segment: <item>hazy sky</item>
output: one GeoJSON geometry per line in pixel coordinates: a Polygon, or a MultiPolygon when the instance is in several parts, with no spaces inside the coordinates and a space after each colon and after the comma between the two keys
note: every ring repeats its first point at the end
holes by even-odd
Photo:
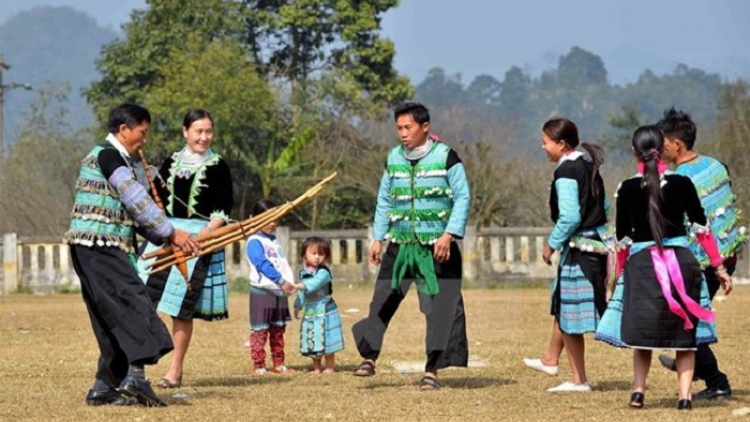
{"type": "MultiPolygon", "coordinates": [[[[419,83],[431,67],[440,66],[450,73],[461,73],[466,84],[477,74],[488,73],[501,80],[508,67],[518,65],[535,74],[556,64],[559,55],[578,45],[602,57],[613,82],[633,81],[646,66],[659,73],[670,72],[680,62],[715,72],[731,78],[741,75],[750,76],[750,0],[580,0],[536,0],[514,1],[486,0],[402,0],[400,6],[387,14],[383,22],[384,34],[395,42],[398,53],[396,67],[419,83]]],[[[40,5],[66,5],[88,12],[104,26],[115,28],[128,19],[130,10],[146,6],[144,0],[1,0],[0,24],[18,12],[40,5]]]]}

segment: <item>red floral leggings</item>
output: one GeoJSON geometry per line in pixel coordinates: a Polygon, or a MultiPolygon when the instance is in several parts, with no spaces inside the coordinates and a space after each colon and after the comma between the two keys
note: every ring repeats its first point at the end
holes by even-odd
{"type": "Polygon", "coordinates": [[[266,340],[269,339],[270,346],[273,363],[274,368],[283,365],[285,361],[284,348],[284,341],[285,325],[275,325],[271,324],[269,329],[257,330],[252,330],[250,338],[251,345],[250,350],[251,356],[255,369],[261,368],[265,368],[265,363],[266,355],[265,348],[266,340]]]}

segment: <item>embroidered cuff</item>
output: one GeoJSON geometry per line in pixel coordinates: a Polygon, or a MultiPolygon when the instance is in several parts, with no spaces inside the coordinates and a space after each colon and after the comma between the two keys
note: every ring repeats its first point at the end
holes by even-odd
{"type": "Polygon", "coordinates": [[[139,226],[152,233],[151,235],[164,239],[169,238],[175,230],[164,213],[158,207],[148,194],[143,186],[138,183],[133,176],[131,171],[125,167],[121,167],[114,171],[108,180],[119,193],[119,198],[133,219],[137,222],[139,226]]]}
{"type": "Polygon", "coordinates": [[[694,231],[698,241],[704,249],[710,261],[711,267],[717,267],[723,263],[724,259],[720,254],[717,242],[710,230],[696,230],[694,227],[694,231]]]}

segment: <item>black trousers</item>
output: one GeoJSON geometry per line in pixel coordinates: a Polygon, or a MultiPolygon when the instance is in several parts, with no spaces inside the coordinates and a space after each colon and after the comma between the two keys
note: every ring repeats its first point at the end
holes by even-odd
{"type": "MultiPolygon", "coordinates": [[[[730,386],[727,376],[719,370],[718,363],[714,353],[706,343],[698,346],[695,357],[695,367],[694,378],[704,380],[707,388],[728,389],[730,386]]],[[[720,281],[714,269],[710,267],[703,272],[706,280],[711,301],[720,288],[720,281]]],[[[724,262],[730,276],[734,273],[736,266],[736,258],[733,257],[724,262]]]]}
{"type": "MultiPolygon", "coordinates": [[[[452,241],[450,249],[450,259],[444,263],[434,263],[439,285],[439,293],[433,296],[419,294],[420,309],[426,318],[426,337],[425,341],[427,360],[424,371],[434,371],[451,366],[466,367],[468,363],[468,345],[463,298],[461,293],[462,275],[462,259],[460,249],[456,243],[452,241]]],[[[412,275],[407,273],[399,290],[393,289],[391,285],[393,265],[399,250],[399,244],[390,243],[383,258],[377,278],[368,316],[353,326],[353,335],[359,352],[362,358],[376,360],[381,352],[384,338],[388,325],[395,314],[414,280],[412,275]]]]}
{"type": "Polygon", "coordinates": [[[115,248],[90,248],[78,245],[70,245],[71,257],[76,272],[80,279],[82,295],[88,311],[93,329],[100,351],[96,378],[112,387],[118,387],[126,375],[130,364],[142,365],[155,364],[163,356],[174,348],[168,329],[156,313],[149,297],[145,286],[125,253],[115,248]]]}

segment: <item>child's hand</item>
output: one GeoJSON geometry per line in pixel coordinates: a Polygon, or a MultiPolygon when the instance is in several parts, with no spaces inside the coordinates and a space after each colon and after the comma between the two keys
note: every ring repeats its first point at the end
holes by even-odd
{"type": "Polygon", "coordinates": [[[299,315],[300,311],[300,309],[299,308],[295,308],[293,314],[294,314],[294,318],[296,319],[300,319],[299,315]]]}
{"type": "Polygon", "coordinates": [[[304,284],[300,283],[295,285],[296,290],[302,290],[302,291],[306,290],[306,288],[304,284]]]}
{"type": "Polygon", "coordinates": [[[282,285],[282,290],[284,293],[291,294],[295,292],[295,284],[285,281],[282,285]]]}

